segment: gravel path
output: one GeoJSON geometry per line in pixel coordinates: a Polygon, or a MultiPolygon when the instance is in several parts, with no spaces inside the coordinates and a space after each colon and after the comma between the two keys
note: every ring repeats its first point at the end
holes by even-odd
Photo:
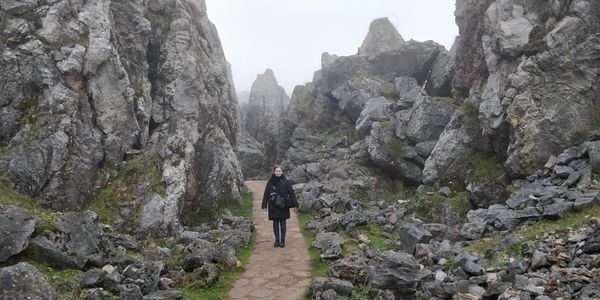
{"type": "Polygon", "coordinates": [[[256,248],[250,258],[245,271],[235,283],[232,289],[228,294],[226,299],[304,299],[310,282],[310,274],[309,257],[306,243],[300,231],[295,211],[291,209],[291,218],[287,220],[287,227],[286,244],[284,248],[273,248],[274,238],[272,227],[272,221],[268,220],[266,210],[261,210],[261,203],[266,181],[247,181],[246,184],[253,193],[253,205],[254,223],[256,230],[256,248]]]}

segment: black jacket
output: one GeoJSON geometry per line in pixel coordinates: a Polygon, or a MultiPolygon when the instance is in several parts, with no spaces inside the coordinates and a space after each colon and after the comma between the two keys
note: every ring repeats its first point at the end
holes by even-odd
{"type": "Polygon", "coordinates": [[[264,193],[262,203],[262,209],[268,208],[268,220],[281,219],[289,219],[290,217],[289,207],[287,208],[278,208],[273,205],[271,205],[269,200],[271,191],[275,190],[282,196],[288,200],[287,203],[291,204],[291,207],[298,207],[298,203],[293,190],[291,183],[286,179],[284,175],[278,178],[274,175],[272,175],[270,180],[267,182],[264,193]]]}

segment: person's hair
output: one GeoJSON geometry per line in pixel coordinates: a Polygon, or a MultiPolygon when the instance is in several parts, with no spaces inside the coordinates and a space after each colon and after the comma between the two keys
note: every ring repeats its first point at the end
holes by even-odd
{"type": "Polygon", "coordinates": [[[278,168],[280,168],[282,171],[282,175],[284,172],[284,170],[282,166],[280,165],[275,165],[272,170],[273,172],[278,168]]]}

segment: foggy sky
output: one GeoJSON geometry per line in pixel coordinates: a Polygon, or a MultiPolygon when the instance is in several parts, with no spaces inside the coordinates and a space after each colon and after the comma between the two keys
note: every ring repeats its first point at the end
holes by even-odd
{"type": "Polygon", "coordinates": [[[272,68],[279,83],[291,97],[294,86],[311,81],[314,71],[320,69],[321,53],[326,52],[343,56],[351,55],[356,53],[367,33],[370,22],[378,17],[387,17],[396,27],[405,40],[413,39],[417,41],[434,40],[449,49],[458,33],[458,29],[454,22],[455,0],[294,0],[206,0],[208,17],[217,28],[227,60],[231,64],[234,82],[237,92],[249,90],[258,73],[264,73],[266,68],[272,68]]]}

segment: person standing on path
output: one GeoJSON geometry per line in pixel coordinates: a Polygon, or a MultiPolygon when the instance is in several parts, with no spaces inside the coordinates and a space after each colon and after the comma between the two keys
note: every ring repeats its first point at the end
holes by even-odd
{"type": "Polygon", "coordinates": [[[268,209],[268,219],[273,221],[273,229],[275,237],[274,247],[285,247],[286,227],[286,220],[290,218],[290,214],[289,207],[298,207],[298,203],[295,196],[292,186],[289,180],[287,180],[284,174],[282,166],[276,165],[273,169],[273,173],[265,187],[262,203],[262,209],[268,209]],[[282,208],[277,207],[269,201],[271,193],[277,193],[286,199],[286,206],[282,208]]]}

